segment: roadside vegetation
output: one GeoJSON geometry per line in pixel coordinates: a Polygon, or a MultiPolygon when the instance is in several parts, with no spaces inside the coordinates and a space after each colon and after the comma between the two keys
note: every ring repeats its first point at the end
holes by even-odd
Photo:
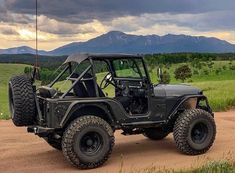
{"type": "MultiPolygon", "coordinates": [[[[173,84],[178,83],[184,83],[192,85],[202,89],[204,93],[208,98],[213,111],[225,111],[234,106],[235,106],[235,82],[235,54],[183,54],[164,54],[148,55],[145,57],[150,73],[152,83],[156,84],[160,82],[157,76],[158,68],[162,68],[163,74],[163,79],[164,83],[169,83],[173,84]]],[[[8,82],[11,76],[24,73],[29,74],[33,69],[28,65],[33,64],[33,55],[16,55],[12,57],[5,55],[4,57],[0,56],[0,62],[9,62],[0,64],[0,119],[9,119],[7,88],[8,82]],[[27,58],[26,65],[18,64],[12,64],[21,62],[27,58]]],[[[59,66],[66,57],[41,57],[41,83],[46,84],[54,78],[59,72],[54,73],[55,69],[59,66]],[[54,63],[55,58],[58,59],[58,63],[54,63]]],[[[101,65],[96,68],[99,73],[97,76],[99,83],[104,76],[106,69],[101,65]]],[[[57,89],[63,90],[69,86],[63,81],[56,85],[57,89]],[[60,84],[64,84],[62,88],[60,84]]],[[[114,89],[110,86],[105,91],[111,98],[114,94],[114,89]]]]}
{"type": "MultiPolygon", "coordinates": [[[[234,163],[230,163],[226,161],[222,161],[220,162],[212,162],[205,165],[200,168],[193,169],[189,170],[182,170],[178,171],[172,170],[168,170],[167,168],[163,169],[156,167],[150,167],[143,170],[135,171],[132,172],[141,173],[234,173],[235,171],[235,165],[234,163]]],[[[119,173],[125,173],[125,172],[121,166],[119,173]]]]}
{"type": "Polygon", "coordinates": [[[8,100],[8,82],[11,77],[11,76],[16,75],[23,74],[24,70],[24,68],[28,65],[16,64],[0,64],[0,119],[8,119],[9,117],[8,100]]]}

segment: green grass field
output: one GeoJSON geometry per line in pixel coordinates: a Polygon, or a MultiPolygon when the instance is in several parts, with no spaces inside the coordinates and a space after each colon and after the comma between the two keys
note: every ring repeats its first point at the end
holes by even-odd
{"type": "Polygon", "coordinates": [[[0,64],[0,119],[6,119],[9,117],[8,102],[8,82],[11,77],[11,76],[23,73],[24,69],[27,65],[15,64],[0,64]]]}
{"type": "MultiPolygon", "coordinates": [[[[167,169],[162,169],[154,167],[150,167],[143,170],[138,171],[134,171],[132,172],[145,173],[234,173],[235,171],[235,165],[234,163],[230,163],[226,161],[222,161],[220,162],[212,162],[205,165],[200,168],[198,168],[190,170],[183,170],[179,171],[169,170],[166,168],[167,169]]],[[[119,172],[121,173],[125,173],[126,172],[121,169],[119,172]]]]}
{"type": "MultiPolygon", "coordinates": [[[[215,61],[213,68],[209,69],[207,67],[208,74],[204,74],[205,67],[202,68],[197,75],[193,75],[191,78],[184,82],[202,89],[204,93],[208,98],[211,106],[212,106],[213,111],[223,111],[227,110],[235,105],[235,71],[229,69],[229,61],[215,61]],[[223,68],[219,74],[216,74],[216,69],[223,68]]],[[[5,119],[9,118],[7,89],[8,81],[12,75],[23,73],[25,65],[13,64],[0,64],[0,119],[5,119]]],[[[178,81],[174,78],[174,70],[179,66],[183,64],[176,64],[171,66],[168,70],[170,74],[171,78],[171,83],[181,83],[178,81]]],[[[69,87],[68,83],[64,83],[63,81],[56,84],[55,88],[62,90],[62,91],[69,87]]],[[[114,96],[114,88],[110,86],[104,90],[110,97],[114,96]]],[[[153,83],[157,83],[157,79],[156,68],[150,75],[153,83]]],[[[103,76],[107,73],[97,73],[98,84],[102,80],[103,76]]],[[[166,68],[163,69],[166,70],[166,68]]]]}

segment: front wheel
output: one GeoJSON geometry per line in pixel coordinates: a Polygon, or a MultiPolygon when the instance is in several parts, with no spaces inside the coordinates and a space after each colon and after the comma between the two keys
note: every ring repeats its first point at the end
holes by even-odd
{"type": "Polygon", "coordinates": [[[173,135],[178,149],[182,152],[189,155],[195,155],[202,154],[208,151],[213,144],[216,134],[216,127],[214,119],[211,114],[203,110],[199,109],[189,109],[191,110],[187,110],[180,115],[176,121],[173,132],[173,135]]]}
{"type": "Polygon", "coordinates": [[[62,150],[65,157],[71,164],[81,169],[89,169],[97,167],[101,165],[107,161],[112,151],[114,144],[114,136],[113,131],[110,125],[104,120],[98,117],[94,116],[84,116],[74,120],[68,127],[64,133],[62,141],[62,150]]]}

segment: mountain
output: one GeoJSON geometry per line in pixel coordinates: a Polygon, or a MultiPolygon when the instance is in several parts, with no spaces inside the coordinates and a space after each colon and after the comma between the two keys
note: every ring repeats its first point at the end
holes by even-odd
{"type": "MultiPolygon", "coordinates": [[[[20,46],[22,47],[17,47],[6,49],[0,49],[0,54],[35,54],[35,49],[32,48],[27,46],[20,46]]],[[[47,53],[46,51],[40,50],[38,51],[40,55],[46,55],[47,53]]]]}
{"type": "MultiPolygon", "coordinates": [[[[69,55],[69,54],[85,52],[92,53],[130,53],[134,54],[141,53],[167,53],[190,52],[197,52],[220,53],[235,52],[235,45],[223,40],[218,39],[213,37],[194,36],[182,35],[175,35],[169,34],[164,36],[152,35],[145,35],[147,36],[140,35],[136,35],[126,34],[122,32],[116,31],[112,31],[92,39],[85,42],[77,42],[71,43],[48,52],[43,51],[39,51],[39,54],[46,55],[69,55]]],[[[0,49],[0,54],[4,54],[2,52],[9,54],[16,53],[34,53],[34,50],[28,47],[22,47],[18,48],[14,48],[1,51],[0,49]]]]}

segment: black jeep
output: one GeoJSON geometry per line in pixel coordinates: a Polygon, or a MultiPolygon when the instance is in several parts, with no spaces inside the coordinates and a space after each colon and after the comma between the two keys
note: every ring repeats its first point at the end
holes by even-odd
{"type": "Polygon", "coordinates": [[[152,84],[143,57],[136,55],[114,54],[76,54],[68,57],[59,70],[60,74],[47,86],[37,87],[33,84],[30,79],[24,76],[17,76],[12,78],[9,83],[9,102],[13,122],[17,126],[28,126],[28,132],[33,133],[43,138],[53,147],[59,150],[62,150],[65,157],[72,165],[82,169],[94,168],[103,164],[109,157],[112,151],[114,144],[114,131],[121,129],[124,135],[142,134],[148,138],[154,140],[160,140],[164,138],[172,132],[178,149],[182,152],[189,155],[195,155],[204,153],[209,150],[215,140],[216,132],[216,127],[211,109],[206,98],[201,90],[187,85],[178,85],[152,84]],[[97,67],[102,68],[104,72],[97,74],[97,67]],[[54,88],[62,86],[60,90],[54,88]],[[65,85],[62,83],[70,83],[65,85]],[[105,92],[108,91],[109,95],[105,92]]]}

